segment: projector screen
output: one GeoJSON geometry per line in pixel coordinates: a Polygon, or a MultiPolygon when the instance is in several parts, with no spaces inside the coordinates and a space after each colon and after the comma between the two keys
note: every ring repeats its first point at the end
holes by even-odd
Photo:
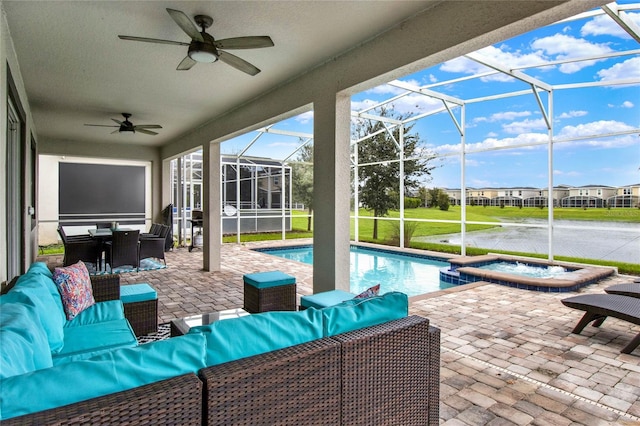
{"type": "Polygon", "coordinates": [[[130,166],[76,163],[61,163],[59,165],[59,210],[60,220],[68,225],[81,224],[72,222],[102,221],[118,221],[126,223],[144,223],[145,209],[145,166],[130,166]]]}

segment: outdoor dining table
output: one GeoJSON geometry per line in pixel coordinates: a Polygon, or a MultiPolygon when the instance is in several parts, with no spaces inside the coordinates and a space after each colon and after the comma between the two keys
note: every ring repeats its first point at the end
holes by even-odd
{"type": "MultiPolygon", "coordinates": [[[[109,239],[113,236],[112,232],[114,232],[109,228],[90,228],[92,229],[88,229],[88,231],[89,235],[93,238],[100,239],[109,239]]],[[[131,231],[134,229],[128,228],[118,228],[115,230],[120,231],[131,231]]]]}

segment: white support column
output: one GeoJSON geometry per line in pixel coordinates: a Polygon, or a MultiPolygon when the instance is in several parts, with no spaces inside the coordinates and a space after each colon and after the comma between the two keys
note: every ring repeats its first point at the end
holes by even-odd
{"type": "Polygon", "coordinates": [[[220,144],[216,143],[208,143],[203,145],[203,162],[202,166],[203,178],[203,267],[204,271],[220,271],[221,267],[221,245],[222,241],[221,236],[221,171],[220,144]]]}
{"type": "Polygon", "coordinates": [[[405,184],[404,183],[405,179],[404,166],[404,123],[399,128],[399,142],[398,140],[399,148],[399,206],[400,210],[399,231],[399,235],[400,239],[399,246],[401,248],[405,248],[404,239],[405,222],[404,221],[405,210],[404,201],[405,184]]]}
{"type": "Polygon", "coordinates": [[[350,291],[350,251],[350,207],[350,96],[331,93],[324,93],[314,104],[314,238],[313,293],[337,289],[350,291]]]}

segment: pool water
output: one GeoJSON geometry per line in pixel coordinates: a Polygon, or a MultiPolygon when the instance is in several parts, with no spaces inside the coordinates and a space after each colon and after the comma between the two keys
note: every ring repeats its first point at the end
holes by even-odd
{"type": "MultiPolygon", "coordinates": [[[[376,284],[381,284],[380,292],[399,291],[411,296],[432,292],[452,287],[452,284],[441,282],[439,272],[441,268],[449,266],[449,262],[425,256],[412,255],[377,249],[372,249],[355,246],[351,246],[350,253],[350,291],[357,294],[376,284]]],[[[265,253],[308,264],[313,264],[313,246],[299,246],[299,247],[262,249],[257,250],[265,253]]]]}
{"type": "Polygon", "coordinates": [[[568,272],[566,269],[561,266],[554,266],[534,265],[518,262],[498,262],[487,265],[481,266],[480,269],[490,270],[498,272],[510,273],[511,274],[536,278],[554,278],[562,275],[568,272]]]}

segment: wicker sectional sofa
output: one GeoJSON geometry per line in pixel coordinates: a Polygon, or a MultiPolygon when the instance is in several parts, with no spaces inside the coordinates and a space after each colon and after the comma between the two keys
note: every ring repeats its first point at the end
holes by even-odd
{"type": "Polygon", "coordinates": [[[24,424],[156,424],[264,425],[285,424],[310,425],[428,425],[438,423],[440,337],[438,329],[429,325],[429,319],[407,315],[407,297],[400,293],[388,293],[382,296],[357,302],[349,301],[334,307],[293,312],[268,312],[218,322],[211,326],[193,328],[187,335],[130,348],[122,348],[74,362],[59,365],[0,380],[0,419],[3,425],[24,424]]]}

